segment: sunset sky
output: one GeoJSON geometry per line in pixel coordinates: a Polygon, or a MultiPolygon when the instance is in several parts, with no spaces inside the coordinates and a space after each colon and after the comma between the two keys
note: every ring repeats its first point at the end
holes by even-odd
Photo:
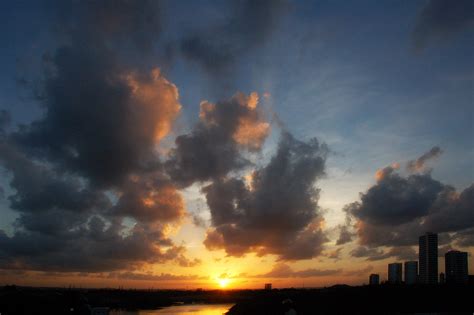
{"type": "Polygon", "coordinates": [[[451,248],[469,251],[469,273],[474,271],[474,0],[360,1],[237,0],[230,1],[19,1],[0,2],[0,66],[0,284],[55,286],[163,288],[262,288],[267,281],[275,287],[317,287],[339,283],[356,284],[367,282],[369,273],[378,273],[386,280],[387,263],[417,260],[418,236],[428,231],[439,233],[440,271],[444,271],[444,253],[451,248]]]}

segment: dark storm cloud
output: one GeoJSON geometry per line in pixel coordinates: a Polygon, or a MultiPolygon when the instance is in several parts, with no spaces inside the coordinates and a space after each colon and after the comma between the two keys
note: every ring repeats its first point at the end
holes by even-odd
{"type": "Polygon", "coordinates": [[[130,179],[123,187],[123,192],[118,201],[116,206],[111,210],[112,214],[120,216],[128,216],[145,223],[158,221],[161,222],[170,222],[177,221],[184,217],[185,211],[184,201],[181,195],[177,190],[174,185],[161,174],[157,172],[130,179]]]}
{"type": "Polygon", "coordinates": [[[420,225],[422,218],[418,218],[410,222],[394,226],[395,225],[376,225],[365,222],[359,219],[356,224],[356,231],[359,243],[371,246],[399,246],[416,245],[418,240],[418,236],[424,233],[420,225]]]}
{"type": "Polygon", "coordinates": [[[437,146],[435,146],[429,151],[425,153],[417,159],[416,160],[412,160],[407,163],[407,170],[413,173],[416,172],[422,171],[426,169],[426,164],[429,160],[434,159],[438,157],[442,154],[443,151],[437,146]]]}
{"type": "MultiPolygon", "coordinates": [[[[424,215],[419,217],[414,217],[408,222],[398,224],[388,221],[382,224],[372,224],[366,219],[359,218],[356,224],[356,228],[360,243],[370,246],[396,246],[417,245],[418,236],[427,231],[433,231],[439,233],[454,233],[450,239],[445,238],[445,234],[441,234],[440,239],[440,243],[449,241],[454,242],[459,241],[461,244],[466,232],[473,228],[474,217],[472,211],[474,204],[474,185],[471,185],[460,193],[456,192],[451,186],[444,186],[442,191],[437,194],[436,198],[432,203],[428,205],[424,215]]],[[[379,212],[383,212],[383,207],[379,212]]]]}
{"type": "MultiPolygon", "coordinates": [[[[354,223],[349,220],[346,228],[357,233],[359,244],[362,246],[353,251],[352,255],[358,257],[368,257],[368,259],[382,259],[394,256],[409,258],[413,253],[406,247],[417,245],[418,236],[428,231],[440,233],[440,244],[453,243],[463,246],[469,245],[469,232],[474,226],[474,215],[472,210],[474,206],[474,183],[459,193],[452,187],[442,183],[432,178],[430,173],[418,174],[412,174],[405,177],[399,175],[394,167],[387,167],[376,172],[377,183],[360,195],[361,200],[345,206],[345,210],[350,218],[355,219],[354,223]],[[387,251],[379,249],[384,246],[393,248],[387,251]]],[[[436,147],[414,161],[410,161],[407,165],[415,165],[417,170],[424,167],[427,159],[437,156],[442,151],[436,147]]]]}
{"type": "Polygon", "coordinates": [[[77,212],[86,212],[95,207],[102,208],[109,206],[108,198],[101,192],[83,188],[78,179],[65,176],[61,176],[52,170],[33,161],[10,145],[0,140],[0,162],[13,175],[10,184],[15,191],[13,195],[9,196],[10,204],[11,208],[23,212],[42,212],[51,209],[59,209],[77,212]]]}
{"type": "Polygon", "coordinates": [[[325,146],[318,143],[316,139],[306,142],[298,141],[289,134],[284,132],[280,141],[277,152],[266,166],[256,170],[252,174],[250,182],[247,186],[242,179],[232,178],[217,180],[203,189],[211,212],[212,228],[208,230],[205,246],[210,249],[224,249],[230,255],[239,256],[249,252],[255,252],[260,255],[277,254],[281,260],[307,259],[320,254],[327,239],[321,228],[322,218],[318,211],[318,204],[319,190],[314,187],[315,182],[324,175],[324,167],[327,150],[325,146]]]}
{"type": "Polygon", "coordinates": [[[422,9],[417,18],[416,25],[412,35],[414,44],[417,50],[423,50],[430,42],[440,40],[449,40],[460,32],[467,29],[474,27],[474,2],[470,0],[459,0],[455,1],[443,0],[430,0],[422,9]]]}
{"type": "Polygon", "coordinates": [[[443,189],[443,184],[431,178],[430,174],[422,175],[410,175],[406,179],[395,173],[393,173],[380,180],[365,193],[361,193],[361,202],[354,203],[350,207],[349,212],[359,219],[370,224],[393,225],[397,225],[408,222],[416,218],[424,216],[428,213],[430,207],[436,199],[438,195],[443,189]]]}
{"type": "Polygon", "coordinates": [[[94,272],[116,270],[134,266],[138,267],[144,263],[158,263],[171,260],[179,260],[184,252],[184,248],[173,246],[171,241],[160,232],[154,229],[135,226],[126,237],[120,232],[122,228],[114,223],[107,227],[105,222],[97,217],[92,217],[89,223],[64,232],[60,236],[33,231],[18,232],[10,238],[0,230],[0,267],[4,269],[18,269],[64,271],[81,271],[94,272]]]}
{"type": "Polygon", "coordinates": [[[474,184],[472,184],[460,193],[456,192],[454,188],[448,187],[441,193],[431,207],[431,212],[429,216],[427,216],[423,225],[433,231],[444,232],[460,231],[474,227],[474,184]]]}
{"type": "Polygon", "coordinates": [[[238,56],[243,54],[247,51],[261,45],[268,39],[285,10],[288,4],[286,0],[263,0],[259,1],[245,0],[233,1],[233,14],[223,23],[202,31],[198,31],[182,39],[179,49],[185,57],[197,63],[213,75],[223,74],[232,66],[238,56]]]}
{"type": "Polygon", "coordinates": [[[121,68],[110,51],[105,48],[91,49],[82,47],[63,47],[58,50],[52,61],[56,73],[46,78],[43,103],[47,111],[45,117],[23,128],[13,136],[16,142],[39,157],[50,159],[65,170],[87,177],[94,184],[100,186],[109,186],[118,185],[131,172],[142,167],[152,156],[153,146],[170,129],[170,124],[180,111],[177,88],[161,76],[158,69],[149,74],[136,74],[121,68]]]}
{"type": "Polygon", "coordinates": [[[191,133],[179,136],[175,140],[176,147],[171,151],[169,159],[166,164],[166,169],[173,179],[185,187],[196,181],[201,182],[224,176],[231,170],[237,170],[249,164],[241,153],[242,150],[252,152],[259,151],[269,132],[270,127],[258,106],[258,97],[255,92],[248,96],[238,93],[231,98],[214,104],[205,101],[201,103],[200,120],[191,133]]]}
{"type": "Polygon", "coordinates": [[[61,16],[56,22],[61,35],[59,47],[44,58],[45,70],[40,85],[39,101],[45,111],[40,118],[0,137],[0,163],[12,176],[10,184],[14,192],[8,197],[11,208],[20,213],[11,236],[0,230],[0,268],[20,268],[36,270],[87,271],[115,270],[150,263],[158,263],[171,260],[183,266],[193,266],[199,262],[185,258],[185,247],[174,245],[165,233],[169,224],[178,224],[184,215],[183,199],[163,173],[156,147],[167,134],[180,111],[178,89],[163,77],[158,69],[149,66],[143,67],[144,59],[126,59],[119,55],[116,48],[131,54],[141,55],[143,50],[150,48],[159,28],[158,13],[155,9],[156,2],[137,1],[62,2],[55,6],[61,16]],[[135,220],[136,224],[123,225],[125,216],[135,220]]]}

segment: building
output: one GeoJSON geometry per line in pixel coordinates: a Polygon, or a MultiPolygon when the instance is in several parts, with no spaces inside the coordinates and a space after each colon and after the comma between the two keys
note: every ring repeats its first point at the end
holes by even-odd
{"type": "Polygon", "coordinates": [[[402,264],[400,263],[390,263],[392,264],[388,264],[388,282],[392,284],[398,284],[402,282],[402,264]]]}
{"type": "Polygon", "coordinates": [[[468,278],[469,279],[468,282],[469,285],[474,285],[474,275],[469,275],[468,278]]]}
{"type": "Polygon", "coordinates": [[[272,284],[270,283],[265,283],[264,288],[266,290],[272,290],[272,284]]]}
{"type": "Polygon", "coordinates": [[[441,272],[439,278],[439,283],[441,284],[445,284],[445,273],[441,272]]]}
{"type": "Polygon", "coordinates": [[[418,276],[418,262],[416,261],[408,261],[404,263],[404,278],[405,284],[411,285],[416,284],[418,276]]]}
{"type": "Polygon", "coordinates": [[[438,284],[438,235],[434,233],[427,233],[419,237],[419,277],[420,283],[427,284],[438,284]]]}
{"type": "Polygon", "coordinates": [[[459,251],[451,250],[453,251],[448,251],[445,255],[445,275],[447,284],[467,284],[469,279],[468,272],[468,253],[459,251]]]}
{"type": "Polygon", "coordinates": [[[380,278],[378,274],[371,274],[369,277],[369,284],[372,285],[379,285],[380,281],[380,278]]]}

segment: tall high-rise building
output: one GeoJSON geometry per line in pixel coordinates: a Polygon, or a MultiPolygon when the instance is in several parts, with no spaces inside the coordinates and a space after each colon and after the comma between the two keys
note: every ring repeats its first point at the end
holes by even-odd
{"type": "Polygon", "coordinates": [[[427,233],[419,237],[419,277],[420,283],[429,284],[438,284],[438,235],[434,233],[427,233]]]}
{"type": "Polygon", "coordinates": [[[400,263],[392,263],[388,264],[388,282],[394,284],[401,283],[402,281],[402,264],[400,263]]]}
{"type": "Polygon", "coordinates": [[[369,284],[372,285],[379,285],[379,280],[380,282],[379,278],[380,279],[378,274],[371,274],[369,277],[369,284]]]}
{"type": "Polygon", "coordinates": [[[446,283],[450,284],[454,283],[459,284],[467,284],[469,279],[468,272],[468,252],[462,252],[453,250],[449,251],[445,254],[445,271],[446,283]]]}
{"type": "Polygon", "coordinates": [[[418,276],[418,262],[416,261],[408,261],[404,263],[404,279],[405,283],[409,285],[416,284],[418,276]]]}

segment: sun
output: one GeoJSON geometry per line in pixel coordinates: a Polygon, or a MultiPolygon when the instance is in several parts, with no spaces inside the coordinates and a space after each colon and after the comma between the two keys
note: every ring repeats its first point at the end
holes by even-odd
{"type": "Polygon", "coordinates": [[[228,278],[220,278],[216,280],[219,282],[218,283],[221,288],[226,288],[228,285],[230,281],[228,278]]]}

